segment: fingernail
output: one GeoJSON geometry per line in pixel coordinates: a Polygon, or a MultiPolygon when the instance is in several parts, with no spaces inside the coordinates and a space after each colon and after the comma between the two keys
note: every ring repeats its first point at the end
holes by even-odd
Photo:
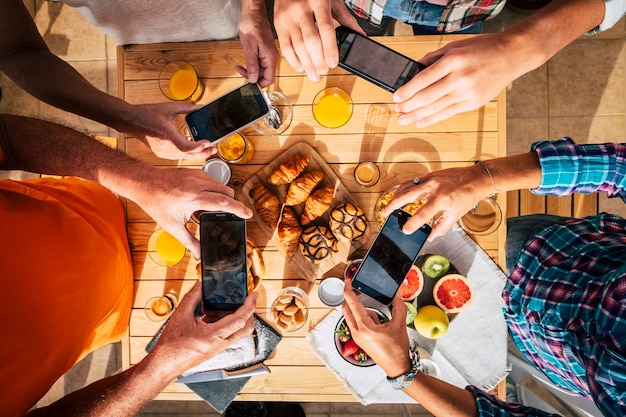
{"type": "Polygon", "coordinates": [[[308,77],[312,82],[318,82],[320,79],[320,77],[316,74],[309,74],[308,77]]]}
{"type": "Polygon", "coordinates": [[[329,58],[327,62],[328,66],[332,68],[336,67],[338,64],[338,60],[335,58],[329,58]]]}
{"type": "Polygon", "coordinates": [[[402,115],[401,114],[398,118],[398,123],[401,125],[407,125],[409,122],[408,118],[406,116],[402,115]]]}

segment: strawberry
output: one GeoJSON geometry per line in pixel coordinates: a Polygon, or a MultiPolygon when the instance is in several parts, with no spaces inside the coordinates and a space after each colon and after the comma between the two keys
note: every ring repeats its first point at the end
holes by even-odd
{"type": "Polygon", "coordinates": [[[353,355],[353,358],[361,363],[366,361],[369,357],[367,353],[362,349],[359,347],[357,353],[356,351],[353,355]]]}
{"type": "Polygon", "coordinates": [[[340,342],[344,343],[351,339],[351,336],[350,331],[346,323],[344,322],[336,332],[338,338],[340,342]]]}
{"type": "Polygon", "coordinates": [[[359,347],[354,341],[355,340],[349,339],[344,345],[342,351],[342,356],[346,357],[346,358],[353,355],[358,352],[360,348],[359,347]]]}

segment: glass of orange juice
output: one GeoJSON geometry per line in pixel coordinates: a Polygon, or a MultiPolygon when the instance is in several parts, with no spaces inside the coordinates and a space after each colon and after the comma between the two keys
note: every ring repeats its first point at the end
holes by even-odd
{"type": "Polygon", "coordinates": [[[159,297],[152,297],[147,301],[144,309],[147,317],[153,321],[161,321],[165,319],[168,315],[172,313],[177,304],[177,298],[175,294],[171,293],[168,293],[164,295],[159,297]]]}
{"type": "Polygon", "coordinates": [[[170,267],[179,263],[184,257],[186,253],[186,248],[174,237],[169,233],[161,228],[157,228],[150,237],[148,244],[148,253],[151,259],[160,266],[170,267]]]}
{"type": "Polygon", "coordinates": [[[217,143],[217,152],[219,157],[226,162],[234,164],[245,164],[250,161],[254,153],[254,147],[251,141],[242,134],[240,133],[234,133],[234,134],[217,143]]]}
{"type": "Polygon", "coordinates": [[[314,117],[319,124],[328,128],[337,128],[342,126],[348,122],[352,116],[353,106],[350,95],[345,91],[338,87],[328,87],[319,92],[315,97],[313,102],[312,109],[314,117]]]}
{"type": "Polygon", "coordinates": [[[186,61],[171,61],[162,68],[159,77],[159,86],[163,94],[169,99],[177,101],[197,101],[201,96],[203,91],[202,84],[200,83],[198,75],[194,67],[186,61]]]}

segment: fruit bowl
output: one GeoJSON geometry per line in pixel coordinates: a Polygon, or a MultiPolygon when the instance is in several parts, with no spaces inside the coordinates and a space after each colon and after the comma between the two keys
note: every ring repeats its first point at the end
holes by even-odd
{"type": "MultiPolygon", "coordinates": [[[[347,342],[341,340],[340,334],[344,328],[348,329],[344,316],[341,316],[334,330],[334,335],[335,345],[338,353],[340,357],[341,357],[349,363],[355,366],[362,367],[367,367],[375,365],[375,362],[368,356],[366,360],[361,361],[355,358],[354,355],[344,356],[342,353],[347,342]]],[[[366,307],[367,311],[368,310],[374,311],[378,316],[381,323],[387,322],[389,318],[379,310],[371,307],[366,307]]]]}

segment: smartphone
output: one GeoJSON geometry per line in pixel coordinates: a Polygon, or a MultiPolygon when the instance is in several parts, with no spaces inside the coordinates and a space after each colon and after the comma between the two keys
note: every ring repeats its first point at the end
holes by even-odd
{"type": "Polygon", "coordinates": [[[200,231],[202,282],[203,306],[207,312],[224,311],[230,312],[234,311],[242,305],[248,293],[247,276],[247,265],[246,220],[230,213],[218,212],[205,212],[200,215],[200,231]]]}
{"type": "Polygon", "coordinates": [[[200,108],[188,114],[185,119],[190,132],[194,140],[204,139],[216,143],[234,133],[267,116],[270,110],[270,105],[258,84],[248,83],[222,96],[200,108]]]}
{"type": "Polygon", "coordinates": [[[338,66],[388,91],[393,92],[413,78],[419,71],[423,70],[425,66],[407,57],[344,26],[340,26],[335,29],[339,53],[339,61],[338,66]]]}
{"type": "Polygon", "coordinates": [[[431,230],[431,226],[426,224],[412,234],[408,235],[402,232],[402,227],[412,215],[399,209],[391,213],[386,220],[362,261],[352,281],[353,288],[384,304],[389,305],[409,270],[414,263],[431,230]]]}

